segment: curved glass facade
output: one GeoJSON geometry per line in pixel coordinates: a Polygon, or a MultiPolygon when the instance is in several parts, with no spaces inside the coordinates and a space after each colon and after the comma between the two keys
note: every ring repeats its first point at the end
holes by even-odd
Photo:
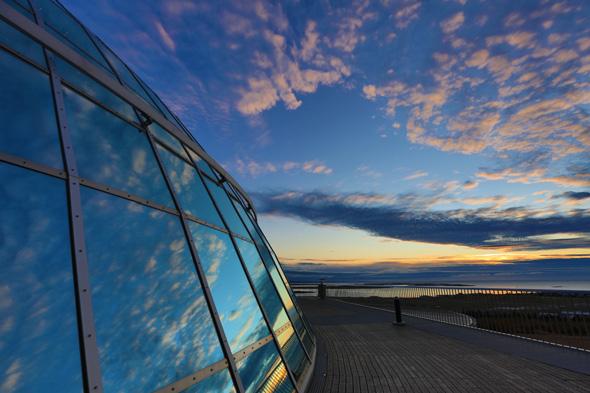
{"type": "Polygon", "coordinates": [[[235,181],[206,153],[164,103],[108,48],[54,0],[0,0],[0,259],[0,393],[58,391],[66,393],[93,392],[304,392],[315,360],[315,341],[274,254],[258,225],[249,198],[235,181]]]}

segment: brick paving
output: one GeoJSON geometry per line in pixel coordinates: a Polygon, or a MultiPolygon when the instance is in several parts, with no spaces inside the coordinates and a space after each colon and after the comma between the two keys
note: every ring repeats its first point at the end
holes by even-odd
{"type": "Polygon", "coordinates": [[[482,392],[486,393],[539,392],[574,393],[590,392],[590,375],[575,372],[466,343],[456,339],[430,333],[410,326],[394,327],[390,322],[391,316],[375,311],[330,300],[299,299],[301,304],[314,329],[318,342],[317,367],[308,393],[408,392],[417,393],[440,392],[482,392]]]}

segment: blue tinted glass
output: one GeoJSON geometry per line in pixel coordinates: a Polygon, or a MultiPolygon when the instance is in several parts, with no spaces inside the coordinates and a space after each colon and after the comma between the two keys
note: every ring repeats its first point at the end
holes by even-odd
{"type": "Polygon", "coordinates": [[[78,22],[66,11],[52,0],[36,0],[37,10],[41,15],[45,24],[49,26],[48,31],[75,50],[81,55],[92,62],[101,67],[106,71],[111,72],[106,62],[86,32],[78,22]]]}
{"type": "Polygon", "coordinates": [[[62,180],[4,164],[0,165],[0,258],[0,391],[33,393],[46,391],[53,392],[82,393],[82,385],[71,255],[70,250],[66,188],[62,180]]]}
{"type": "Polygon", "coordinates": [[[0,151],[13,155],[18,156],[55,168],[62,168],[61,152],[51,90],[48,76],[4,51],[0,49],[0,114],[0,120],[2,124],[2,130],[0,134],[0,151]]]}
{"type": "Polygon", "coordinates": [[[235,393],[236,391],[228,369],[223,370],[218,372],[198,383],[187,389],[182,391],[184,393],[235,393]]]}
{"type": "Polygon", "coordinates": [[[146,135],[137,129],[69,89],[64,88],[65,96],[66,112],[80,176],[90,180],[120,189],[166,206],[173,207],[171,197],[146,135]]]}
{"type": "Polygon", "coordinates": [[[84,221],[98,345],[105,392],[151,392],[197,371],[223,358],[215,330],[178,217],[159,211],[104,193],[83,187],[82,193],[84,221]]]}
{"type": "Polygon", "coordinates": [[[27,2],[23,0],[5,0],[6,2],[12,6],[21,13],[27,17],[32,21],[35,22],[32,14],[30,13],[32,12],[27,2]]]}
{"type": "Polygon", "coordinates": [[[150,98],[142,87],[135,78],[127,66],[101,41],[98,38],[96,41],[102,52],[116,71],[119,77],[125,85],[131,89],[145,100],[145,102],[153,106],[154,105],[150,98]]]}
{"type": "Polygon", "coordinates": [[[270,333],[264,321],[235,250],[228,235],[221,232],[193,222],[189,222],[192,237],[209,284],[216,307],[232,352],[235,352],[269,335],[270,333]]]}
{"type": "Polygon", "coordinates": [[[281,334],[278,338],[282,351],[286,359],[287,363],[295,378],[298,382],[310,364],[306,356],[302,346],[292,327],[290,325],[289,328],[281,334]]]}
{"type": "Polygon", "coordinates": [[[0,19],[0,42],[16,51],[22,55],[32,60],[41,66],[46,67],[45,57],[41,46],[27,35],[16,29],[0,19]]]}
{"type": "Polygon", "coordinates": [[[215,183],[205,178],[205,182],[217,204],[219,209],[231,231],[244,237],[249,238],[248,234],[237,213],[233,207],[233,205],[224,189],[219,186],[215,183]]]}
{"type": "Polygon", "coordinates": [[[279,297],[264,265],[261,260],[256,248],[253,244],[237,238],[235,240],[240,253],[255,287],[255,290],[259,297],[270,323],[275,331],[289,321],[279,297]]]}
{"type": "Polygon", "coordinates": [[[194,167],[190,165],[164,148],[158,145],[158,150],[162,161],[168,176],[174,188],[174,190],[183,211],[207,222],[223,228],[222,222],[194,167]]]}
{"type": "Polygon", "coordinates": [[[183,130],[183,128],[176,118],[169,110],[167,107],[155,92],[140,79],[140,78],[136,76],[138,81],[150,97],[160,111],[164,116],[166,118],[175,125],[181,130],[183,130]]]}
{"type": "Polygon", "coordinates": [[[67,81],[77,88],[95,99],[112,110],[120,114],[131,121],[137,122],[137,118],[131,105],[120,98],[98,82],[85,74],[57,55],[54,55],[56,68],[58,75],[63,79],[67,81]]]}
{"type": "Polygon", "coordinates": [[[8,0],[8,3],[10,3],[14,6],[17,7],[22,8],[30,12],[31,12],[31,10],[30,6],[26,0],[8,0]]]}
{"type": "Polygon", "coordinates": [[[191,161],[187,154],[182,146],[181,142],[167,131],[157,124],[153,123],[148,127],[150,131],[157,138],[165,143],[178,154],[190,162],[191,161]]]}
{"type": "Polygon", "coordinates": [[[242,360],[237,363],[238,371],[247,393],[271,391],[274,392],[289,393],[295,390],[288,376],[288,374],[279,356],[278,352],[274,343],[270,342],[252,353],[242,360]]]}
{"type": "Polygon", "coordinates": [[[199,156],[189,148],[188,147],[188,151],[190,156],[199,169],[214,179],[215,179],[215,176],[208,163],[199,156]]]}

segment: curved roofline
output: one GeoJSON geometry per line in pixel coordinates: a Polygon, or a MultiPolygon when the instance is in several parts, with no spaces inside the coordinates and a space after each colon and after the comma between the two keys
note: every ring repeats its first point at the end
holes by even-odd
{"type": "Polygon", "coordinates": [[[183,131],[167,119],[153,107],[142,99],[139,95],[93,64],[53,36],[42,27],[19,13],[7,4],[0,0],[0,15],[5,19],[25,32],[33,38],[73,64],[134,106],[192,149],[215,169],[225,180],[230,182],[249,204],[249,209],[255,210],[251,199],[234,178],[204,150],[183,131]]]}

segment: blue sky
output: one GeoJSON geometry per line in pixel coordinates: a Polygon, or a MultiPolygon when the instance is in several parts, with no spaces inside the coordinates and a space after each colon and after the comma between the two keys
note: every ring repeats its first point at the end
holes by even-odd
{"type": "Polygon", "coordinates": [[[212,156],[225,166],[255,198],[262,225],[284,261],[356,266],[386,262],[408,264],[473,264],[582,258],[590,252],[590,3],[583,1],[485,1],[469,0],[425,1],[234,1],[199,2],[185,1],[67,1],[63,3],[123,58],[168,103],[212,156]]]}

